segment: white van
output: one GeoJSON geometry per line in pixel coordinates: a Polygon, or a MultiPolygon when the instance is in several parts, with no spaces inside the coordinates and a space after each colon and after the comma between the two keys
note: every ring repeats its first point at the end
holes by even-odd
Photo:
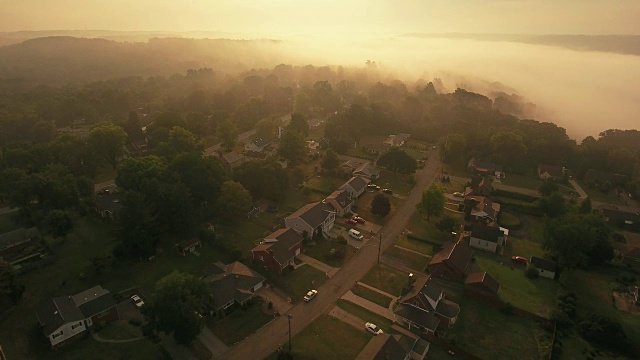
{"type": "Polygon", "coordinates": [[[354,229],[350,229],[349,231],[349,235],[354,238],[358,240],[362,240],[363,239],[363,235],[358,231],[354,229]]]}

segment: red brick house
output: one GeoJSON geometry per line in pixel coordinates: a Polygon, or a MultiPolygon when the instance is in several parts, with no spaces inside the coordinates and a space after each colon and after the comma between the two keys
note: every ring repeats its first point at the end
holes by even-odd
{"type": "Polygon", "coordinates": [[[302,236],[293,229],[286,228],[282,228],[264,238],[263,242],[259,245],[252,249],[252,257],[253,261],[272,271],[282,274],[283,270],[288,267],[293,265],[295,256],[300,254],[302,246],[302,236]]]}
{"type": "Polygon", "coordinates": [[[469,275],[465,281],[464,286],[464,293],[468,295],[484,298],[491,300],[499,300],[498,293],[500,286],[497,280],[486,272],[477,272],[469,275]]]}
{"type": "Polygon", "coordinates": [[[564,176],[567,169],[562,166],[552,165],[539,164],[537,171],[538,177],[543,180],[547,180],[558,181],[562,180],[564,176]]]}
{"type": "Polygon", "coordinates": [[[462,242],[451,242],[445,246],[442,250],[433,256],[426,269],[429,274],[439,277],[444,277],[456,281],[461,281],[465,279],[471,267],[471,259],[473,255],[473,252],[469,246],[462,242]]]}

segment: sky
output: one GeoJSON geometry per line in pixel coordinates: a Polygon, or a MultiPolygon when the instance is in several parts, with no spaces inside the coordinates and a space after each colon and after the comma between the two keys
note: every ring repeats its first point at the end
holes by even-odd
{"type": "Polygon", "coordinates": [[[253,34],[266,37],[275,36],[321,34],[393,34],[410,32],[427,33],[497,33],[520,34],[640,34],[640,0],[252,0],[190,0],[186,1],[168,0],[0,0],[0,31],[41,30],[105,30],[128,31],[209,31],[253,34]]]}

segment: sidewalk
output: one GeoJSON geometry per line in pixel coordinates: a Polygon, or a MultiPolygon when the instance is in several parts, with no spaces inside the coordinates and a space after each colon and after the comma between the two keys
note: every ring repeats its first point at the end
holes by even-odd
{"type": "Polygon", "coordinates": [[[337,319],[342,321],[351,326],[366,333],[365,326],[366,321],[365,321],[343,310],[337,306],[335,306],[330,310],[329,315],[334,317],[337,319]]]}
{"type": "Polygon", "coordinates": [[[316,259],[301,253],[297,257],[305,263],[329,275],[328,276],[328,277],[332,277],[339,269],[340,268],[335,268],[328,265],[316,259]]]}

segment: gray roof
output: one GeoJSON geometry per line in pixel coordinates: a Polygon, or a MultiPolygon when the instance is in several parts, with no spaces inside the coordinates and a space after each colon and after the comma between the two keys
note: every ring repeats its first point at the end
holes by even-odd
{"type": "Polygon", "coordinates": [[[400,337],[397,338],[388,334],[384,333],[372,338],[358,356],[355,360],[379,360],[400,359],[404,359],[411,351],[411,347],[407,350],[403,348],[399,341],[400,337]]]}
{"type": "Polygon", "coordinates": [[[489,172],[493,172],[497,171],[502,172],[504,166],[494,163],[481,161],[474,158],[471,158],[468,163],[468,167],[472,167],[472,166],[479,170],[484,170],[489,172]]]}
{"type": "Polygon", "coordinates": [[[352,201],[350,195],[347,191],[341,190],[336,190],[330,195],[325,199],[328,200],[335,200],[343,209],[349,205],[352,201]]]}
{"type": "Polygon", "coordinates": [[[460,312],[460,306],[453,302],[446,299],[443,299],[438,302],[435,311],[439,314],[450,319],[457,317],[460,312]]]}
{"type": "Polygon", "coordinates": [[[498,281],[486,272],[477,272],[468,275],[465,281],[465,285],[476,285],[480,286],[484,289],[493,293],[497,294],[499,290],[500,286],[498,281]]]}
{"type": "Polygon", "coordinates": [[[117,305],[112,294],[107,290],[98,285],[90,289],[86,290],[71,297],[74,302],[87,319],[88,318],[105,311],[117,305]]]}
{"type": "Polygon", "coordinates": [[[249,290],[266,279],[263,276],[255,272],[242,263],[236,261],[230,264],[225,265],[221,264],[216,264],[224,269],[224,273],[207,276],[204,280],[208,283],[211,290],[214,295],[214,305],[217,310],[233,300],[241,303],[253,296],[253,293],[249,290]]]}
{"type": "Polygon", "coordinates": [[[361,176],[353,176],[353,177],[349,179],[346,183],[342,185],[340,189],[342,189],[346,187],[346,186],[350,186],[351,188],[357,192],[363,191],[369,183],[371,181],[361,176]]]}
{"type": "Polygon", "coordinates": [[[121,197],[120,193],[109,193],[111,194],[98,195],[96,198],[96,207],[101,211],[110,211],[112,214],[120,211],[122,207],[121,202],[121,197]]]}
{"type": "Polygon", "coordinates": [[[557,268],[557,265],[554,261],[536,257],[532,255],[530,263],[539,269],[548,271],[552,272],[556,272],[557,268]]]}
{"type": "Polygon", "coordinates": [[[379,175],[379,171],[376,166],[369,162],[365,162],[359,166],[354,170],[354,173],[361,174],[365,176],[377,176],[379,175]]]}
{"type": "Polygon", "coordinates": [[[254,250],[261,249],[272,251],[274,257],[277,262],[283,265],[295,255],[289,250],[294,246],[302,241],[302,236],[294,230],[289,228],[283,228],[265,237],[265,241],[276,240],[275,242],[266,242],[263,244],[257,246],[254,250]]]}
{"type": "Polygon", "coordinates": [[[501,238],[504,234],[500,228],[486,225],[478,223],[473,225],[471,232],[471,237],[472,237],[487,241],[497,243],[500,236],[501,238]]]}
{"type": "Polygon", "coordinates": [[[17,229],[7,233],[0,235],[0,250],[8,248],[32,239],[38,239],[41,237],[37,227],[33,227],[28,229],[23,228],[17,229]]]}
{"type": "Polygon", "coordinates": [[[223,160],[229,164],[239,161],[245,158],[245,156],[241,154],[234,152],[230,152],[222,155],[223,160]]]}
{"type": "Polygon", "coordinates": [[[256,137],[251,140],[251,142],[254,144],[259,148],[262,148],[271,143],[271,139],[268,138],[256,137]]]}
{"type": "Polygon", "coordinates": [[[318,227],[326,220],[330,213],[335,212],[333,208],[330,204],[326,204],[322,202],[314,202],[316,203],[311,203],[304,206],[286,218],[300,218],[304,221],[314,229],[318,227]]]}
{"type": "Polygon", "coordinates": [[[416,324],[423,328],[428,329],[434,332],[437,328],[440,322],[440,320],[433,314],[425,310],[412,305],[406,304],[397,304],[397,306],[393,313],[416,324]]]}

